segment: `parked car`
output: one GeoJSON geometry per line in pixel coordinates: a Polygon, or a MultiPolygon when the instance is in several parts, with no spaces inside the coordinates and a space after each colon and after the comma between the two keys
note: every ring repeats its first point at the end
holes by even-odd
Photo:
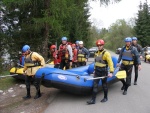
{"type": "Polygon", "coordinates": [[[94,56],[95,52],[98,51],[98,47],[93,47],[89,49],[90,55],[90,56],[94,56]]]}
{"type": "Polygon", "coordinates": [[[122,48],[117,48],[116,50],[116,54],[120,54],[120,52],[122,48]]]}

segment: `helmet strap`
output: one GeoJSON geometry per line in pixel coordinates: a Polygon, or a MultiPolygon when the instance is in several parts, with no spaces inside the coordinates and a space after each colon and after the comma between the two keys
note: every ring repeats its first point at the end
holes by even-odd
{"type": "Polygon", "coordinates": [[[99,51],[101,52],[105,49],[103,48],[100,50],[99,51]]]}

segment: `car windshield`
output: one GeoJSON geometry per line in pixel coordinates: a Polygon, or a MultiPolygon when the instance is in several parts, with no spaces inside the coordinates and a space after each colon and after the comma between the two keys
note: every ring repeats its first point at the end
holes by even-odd
{"type": "Polygon", "coordinates": [[[97,49],[97,47],[92,47],[93,49],[97,49]]]}
{"type": "Polygon", "coordinates": [[[92,49],[99,49],[96,47],[91,47],[93,48],[89,48],[92,49]]]}

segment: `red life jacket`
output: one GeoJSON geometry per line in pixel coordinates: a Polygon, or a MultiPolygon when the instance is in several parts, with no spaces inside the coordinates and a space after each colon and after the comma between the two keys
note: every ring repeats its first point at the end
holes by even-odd
{"type": "Polygon", "coordinates": [[[69,52],[67,48],[68,44],[67,42],[67,44],[63,45],[65,44],[61,44],[59,47],[59,56],[61,59],[62,60],[68,60],[69,58],[69,52]]]}
{"type": "Polygon", "coordinates": [[[73,57],[72,61],[75,62],[77,60],[77,56],[78,50],[76,48],[71,50],[74,50],[72,51],[73,53],[73,57]]]}
{"type": "Polygon", "coordinates": [[[55,65],[60,63],[59,55],[58,57],[58,51],[56,50],[52,52],[52,57],[54,62],[54,66],[55,65]]]}

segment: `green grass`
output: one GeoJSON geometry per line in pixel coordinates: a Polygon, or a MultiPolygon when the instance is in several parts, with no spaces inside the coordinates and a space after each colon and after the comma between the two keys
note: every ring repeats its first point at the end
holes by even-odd
{"type": "MultiPolygon", "coordinates": [[[[0,78],[0,90],[5,90],[9,88],[18,83],[19,83],[19,80],[14,79],[16,78],[11,77],[7,77],[5,78],[0,78]]],[[[5,71],[1,74],[4,76],[5,75],[9,75],[10,74],[9,71],[5,71]]]]}
{"type": "Polygon", "coordinates": [[[10,74],[9,71],[4,71],[3,70],[2,75],[9,75],[10,74]]]}

